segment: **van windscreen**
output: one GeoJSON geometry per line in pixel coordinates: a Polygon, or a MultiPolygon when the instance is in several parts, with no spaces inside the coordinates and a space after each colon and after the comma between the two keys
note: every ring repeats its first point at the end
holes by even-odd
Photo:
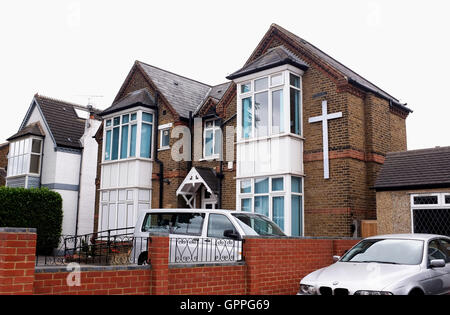
{"type": "Polygon", "coordinates": [[[201,233],[205,214],[195,213],[148,213],[144,219],[142,228],[142,232],[163,232],[171,234],[196,235],[200,237],[201,233]]]}

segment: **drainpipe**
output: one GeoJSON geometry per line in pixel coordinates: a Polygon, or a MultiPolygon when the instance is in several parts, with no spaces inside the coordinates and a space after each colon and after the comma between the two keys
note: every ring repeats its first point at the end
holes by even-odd
{"type": "Polygon", "coordinates": [[[158,99],[159,95],[158,92],[155,92],[155,109],[156,113],[155,122],[155,126],[156,134],[154,144],[154,148],[155,162],[159,164],[160,167],[158,177],[159,175],[159,183],[160,187],[159,192],[159,208],[162,209],[163,207],[163,203],[164,177],[163,179],[164,171],[164,166],[163,162],[158,159],[158,147],[159,125],[159,112],[158,99]]]}
{"type": "Polygon", "coordinates": [[[193,162],[192,163],[193,155],[193,149],[192,151],[193,145],[193,136],[192,138],[193,132],[193,115],[192,111],[189,111],[189,130],[191,134],[191,139],[190,143],[191,151],[191,155],[190,159],[187,164],[188,173],[192,168],[193,162]]]}
{"type": "Polygon", "coordinates": [[[79,180],[78,190],[77,203],[76,219],[75,232],[75,239],[76,239],[78,235],[79,217],[80,204],[81,186],[82,168],[83,164],[83,158],[84,148],[82,148],[81,153],[80,159],[79,180]]]}

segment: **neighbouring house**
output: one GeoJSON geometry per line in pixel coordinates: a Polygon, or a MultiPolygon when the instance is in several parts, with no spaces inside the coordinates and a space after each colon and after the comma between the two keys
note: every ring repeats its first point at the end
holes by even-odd
{"type": "Polygon", "coordinates": [[[0,144],[0,186],[5,186],[6,182],[6,177],[7,171],[6,173],[7,165],[7,159],[9,148],[9,143],[2,143],[4,144],[0,144]]]}
{"type": "Polygon", "coordinates": [[[63,218],[62,235],[70,235],[92,233],[94,221],[95,195],[95,182],[97,163],[98,146],[94,136],[102,122],[96,118],[96,110],[91,107],[82,106],[35,94],[18,132],[7,139],[9,143],[9,148],[6,186],[11,187],[35,188],[46,187],[57,192],[63,197],[63,218]]]}
{"type": "Polygon", "coordinates": [[[348,68],[308,42],[273,23],[242,68],[227,76],[228,81],[218,85],[202,83],[139,61],[135,62],[111,106],[99,114],[103,122],[96,135],[99,144],[95,228],[101,230],[134,226],[140,209],[188,207],[220,208],[261,213],[270,217],[290,236],[358,236],[359,220],[376,219],[376,207],[375,180],[388,152],[407,150],[405,120],[412,111],[397,99],[348,68]],[[180,140],[186,136],[181,130],[190,130],[190,136],[185,140],[193,146],[179,146],[180,140]],[[184,158],[174,158],[174,153],[180,153],[184,158]]]}
{"type": "Polygon", "coordinates": [[[450,147],[438,147],[436,148],[389,153],[376,181],[377,216],[378,234],[405,233],[423,233],[438,234],[450,236],[450,147]]]}

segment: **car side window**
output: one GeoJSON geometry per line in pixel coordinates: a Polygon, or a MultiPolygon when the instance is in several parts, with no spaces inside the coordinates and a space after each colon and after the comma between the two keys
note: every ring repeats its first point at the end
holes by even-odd
{"type": "Polygon", "coordinates": [[[154,214],[149,214],[145,217],[142,229],[142,232],[163,232],[175,234],[201,235],[202,228],[205,215],[197,213],[152,213],[154,214]]]}
{"type": "Polygon", "coordinates": [[[428,250],[428,259],[429,263],[432,260],[443,259],[446,263],[450,263],[450,243],[445,240],[442,239],[438,240],[434,240],[430,242],[428,250]]]}
{"type": "Polygon", "coordinates": [[[210,214],[209,217],[208,229],[207,236],[209,237],[220,238],[224,238],[224,232],[227,230],[233,230],[233,232],[237,232],[234,226],[231,222],[225,215],[217,214],[210,214]]]}

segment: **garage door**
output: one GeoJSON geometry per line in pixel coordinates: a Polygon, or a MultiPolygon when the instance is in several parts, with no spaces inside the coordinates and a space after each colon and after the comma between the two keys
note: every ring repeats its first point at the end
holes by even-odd
{"type": "Polygon", "coordinates": [[[436,234],[450,236],[450,195],[447,193],[435,193],[431,194],[411,195],[412,224],[413,232],[417,233],[436,234]]]}

